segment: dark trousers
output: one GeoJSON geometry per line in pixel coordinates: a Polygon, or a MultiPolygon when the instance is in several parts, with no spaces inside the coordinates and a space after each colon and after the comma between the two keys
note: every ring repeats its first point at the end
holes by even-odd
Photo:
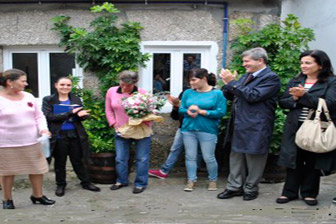
{"type": "Polygon", "coordinates": [[[54,165],[56,180],[56,184],[59,186],[66,186],[66,166],[67,156],[69,155],[72,166],[77,176],[80,180],[82,185],[86,185],[90,183],[90,181],[88,173],[84,166],[82,159],[83,159],[83,153],[80,144],[79,137],[72,131],[61,131],[56,144],[54,151],[54,157],[55,161],[54,165]]]}
{"type": "Polygon", "coordinates": [[[316,198],[319,192],[320,178],[320,171],[316,169],[315,170],[316,155],[315,153],[309,152],[298,148],[297,153],[296,165],[296,169],[287,168],[287,175],[282,195],[289,198],[293,198],[298,197],[299,193],[304,198],[309,197],[316,198]]]}

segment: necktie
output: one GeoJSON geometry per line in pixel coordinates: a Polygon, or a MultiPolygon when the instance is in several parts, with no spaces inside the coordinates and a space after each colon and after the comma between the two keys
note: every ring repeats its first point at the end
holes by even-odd
{"type": "Polygon", "coordinates": [[[252,72],[251,74],[250,72],[247,76],[246,80],[244,81],[244,85],[247,85],[253,78],[252,72]]]}

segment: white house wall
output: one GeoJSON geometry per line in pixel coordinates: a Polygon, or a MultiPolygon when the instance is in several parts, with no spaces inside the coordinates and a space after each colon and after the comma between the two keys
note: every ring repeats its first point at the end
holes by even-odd
{"type": "Polygon", "coordinates": [[[330,57],[334,67],[336,66],[336,13],[335,0],[325,0],[321,1],[317,0],[283,0],[282,7],[281,18],[285,18],[289,14],[293,14],[300,18],[299,20],[304,27],[308,27],[314,30],[316,40],[310,43],[310,49],[317,49],[324,50],[330,57]]]}

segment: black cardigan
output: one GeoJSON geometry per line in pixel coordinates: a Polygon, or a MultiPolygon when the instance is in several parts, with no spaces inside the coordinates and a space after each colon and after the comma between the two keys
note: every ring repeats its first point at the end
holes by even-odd
{"type": "MultiPolygon", "coordinates": [[[[316,109],[318,104],[318,98],[325,98],[333,122],[336,126],[336,76],[329,76],[326,82],[320,83],[322,82],[315,83],[313,87],[297,101],[294,101],[292,96],[289,93],[289,89],[300,84],[303,86],[305,82],[305,77],[293,78],[288,84],[285,93],[280,97],[279,104],[281,108],[289,110],[286,120],[282,141],[279,161],[278,164],[292,169],[296,169],[296,159],[297,147],[295,143],[295,135],[299,127],[299,117],[303,107],[306,107],[316,109]]],[[[316,154],[316,169],[320,169],[326,172],[329,172],[336,169],[336,150],[328,153],[316,154]]]]}
{"type": "MultiPolygon", "coordinates": [[[[42,110],[47,119],[49,131],[53,134],[50,141],[50,145],[51,155],[53,155],[53,151],[55,147],[57,141],[57,137],[61,128],[62,124],[69,118],[77,115],[72,113],[72,111],[66,112],[67,113],[54,114],[53,111],[54,104],[60,104],[59,97],[58,99],[58,94],[52,94],[54,95],[47,96],[43,98],[42,110]]],[[[76,129],[76,131],[80,139],[80,144],[83,151],[84,158],[88,158],[87,157],[90,153],[88,140],[88,136],[81,122],[84,118],[77,118],[73,123],[76,129]]],[[[69,96],[70,104],[75,104],[82,105],[81,99],[70,92],[69,96]]]]}

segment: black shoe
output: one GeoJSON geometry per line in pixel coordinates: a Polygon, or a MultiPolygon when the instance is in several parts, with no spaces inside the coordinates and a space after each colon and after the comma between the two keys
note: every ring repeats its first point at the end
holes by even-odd
{"type": "Polygon", "coordinates": [[[298,197],[292,197],[282,196],[276,199],[276,203],[281,204],[287,203],[293,200],[298,199],[298,197]],[[282,197],[284,198],[281,198],[282,197]]]}
{"type": "Polygon", "coordinates": [[[122,184],[117,182],[117,183],[112,185],[110,188],[112,190],[117,190],[123,187],[125,187],[129,185],[127,184],[122,184]]]}
{"type": "Polygon", "coordinates": [[[133,192],[133,194],[137,194],[142,193],[145,189],[145,187],[134,187],[133,192]]]}
{"type": "Polygon", "coordinates": [[[310,206],[314,206],[318,204],[318,202],[315,198],[313,199],[309,199],[305,198],[303,199],[306,204],[310,206]]]}
{"type": "Polygon", "coordinates": [[[253,200],[257,198],[259,193],[256,191],[257,192],[245,193],[243,195],[243,200],[248,201],[253,200]]]}
{"type": "Polygon", "coordinates": [[[60,197],[64,196],[65,192],[65,186],[57,186],[55,193],[56,196],[60,197]]]}
{"type": "Polygon", "coordinates": [[[226,189],[221,193],[217,195],[218,200],[219,199],[227,199],[237,196],[241,196],[243,195],[243,191],[242,190],[234,191],[226,189]]]}
{"type": "Polygon", "coordinates": [[[31,200],[33,204],[36,204],[38,202],[43,205],[50,205],[55,204],[55,201],[47,198],[47,197],[43,195],[42,197],[38,198],[37,198],[33,196],[30,197],[31,200]]]}
{"type": "Polygon", "coordinates": [[[336,197],[332,199],[332,201],[335,205],[336,204],[336,197]]]}
{"type": "Polygon", "coordinates": [[[96,192],[100,192],[101,191],[99,187],[96,186],[91,183],[87,184],[86,184],[82,186],[83,189],[96,192]]]}
{"type": "Polygon", "coordinates": [[[13,201],[14,200],[5,200],[7,201],[3,201],[3,209],[15,209],[15,207],[13,201]]]}

